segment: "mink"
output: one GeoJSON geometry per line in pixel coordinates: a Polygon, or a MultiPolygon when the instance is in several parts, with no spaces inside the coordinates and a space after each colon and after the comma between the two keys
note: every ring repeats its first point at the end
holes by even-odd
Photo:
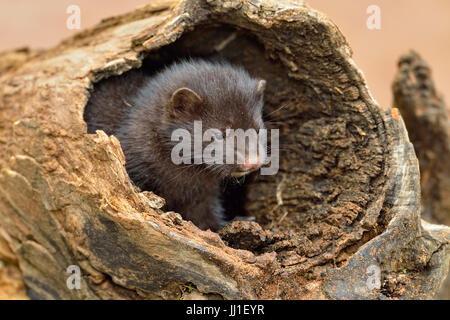
{"type": "MultiPolygon", "coordinates": [[[[246,160],[243,164],[197,164],[193,161],[189,164],[176,164],[172,162],[171,152],[177,141],[170,140],[174,129],[182,128],[193,134],[193,124],[195,120],[201,120],[203,131],[209,128],[218,128],[224,137],[227,129],[255,129],[257,132],[264,127],[262,115],[265,80],[251,77],[247,71],[242,68],[223,61],[214,62],[201,59],[191,59],[174,63],[155,74],[149,75],[139,70],[130,71],[123,75],[100,82],[92,93],[84,114],[89,133],[101,130],[118,138],[126,159],[126,169],[130,178],[140,189],[154,192],[166,200],[165,210],[176,211],[202,229],[218,230],[226,224],[221,195],[221,187],[224,180],[245,175],[258,169],[263,162],[262,157],[250,163],[246,160]]],[[[200,155],[192,154],[192,161],[200,155]]],[[[248,149],[237,151],[248,154],[248,149]]]]}

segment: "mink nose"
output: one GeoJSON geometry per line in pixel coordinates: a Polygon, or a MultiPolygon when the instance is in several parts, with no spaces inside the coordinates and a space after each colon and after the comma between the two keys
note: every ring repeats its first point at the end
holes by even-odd
{"type": "Polygon", "coordinates": [[[246,171],[252,171],[256,170],[261,167],[260,158],[258,157],[254,159],[245,159],[244,163],[242,164],[242,168],[246,171]]]}

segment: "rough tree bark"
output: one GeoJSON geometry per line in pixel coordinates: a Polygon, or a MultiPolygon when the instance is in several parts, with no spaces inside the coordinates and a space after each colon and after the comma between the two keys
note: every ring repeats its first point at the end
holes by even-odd
{"type": "Polygon", "coordinates": [[[450,225],[450,122],[447,108],[443,99],[437,92],[431,76],[431,71],[427,63],[414,51],[399,58],[399,70],[393,85],[394,105],[398,107],[404,119],[420,165],[423,210],[422,217],[436,223],[450,225]]]}
{"type": "MultiPolygon", "coordinates": [[[[21,50],[0,55],[0,148],[0,260],[9,261],[10,268],[20,272],[30,298],[57,299],[159,298],[168,299],[207,298],[322,299],[369,298],[432,298],[438,291],[448,270],[449,227],[424,224],[420,218],[420,194],[418,162],[397,108],[383,113],[370,94],[361,73],[351,59],[351,50],[336,26],[320,13],[296,1],[243,1],[186,0],[178,2],[157,0],[128,14],[108,19],[49,50],[37,52],[21,50]],[[96,83],[138,67],[152,71],[173,60],[190,55],[199,56],[220,55],[233,62],[242,64],[252,73],[268,80],[265,114],[272,126],[280,129],[281,154],[280,171],[276,176],[254,177],[239,192],[242,196],[237,206],[256,217],[256,222],[233,222],[218,234],[200,230],[174,212],[162,212],[162,200],[151,192],[138,190],[131,184],[124,167],[125,160],[117,139],[100,131],[88,136],[82,112],[96,83]],[[81,289],[68,290],[65,269],[76,264],[82,271],[81,289]]],[[[231,204],[236,197],[228,196],[231,204]]]]}
{"type": "MultiPolygon", "coordinates": [[[[395,80],[393,84],[394,104],[400,111],[403,117],[418,158],[421,175],[422,217],[430,222],[450,225],[450,125],[449,112],[442,97],[438,94],[431,75],[431,70],[427,63],[415,51],[401,57],[398,64],[399,69],[395,80]]],[[[450,299],[450,278],[448,278],[445,285],[446,289],[441,293],[440,298],[450,299]]]]}

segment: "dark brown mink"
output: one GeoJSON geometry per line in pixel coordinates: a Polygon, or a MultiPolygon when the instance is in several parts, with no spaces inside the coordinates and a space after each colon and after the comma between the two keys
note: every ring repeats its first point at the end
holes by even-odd
{"type": "MultiPolygon", "coordinates": [[[[194,120],[202,121],[203,132],[209,128],[217,128],[225,136],[226,129],[263,129],[264,124],[262,119],[264,80],[252,78],[243,68],[235,66],[223,61],[214,62],[198,59],[191,59],[172,64],[155,75],[146,75],[138,70],[128,72],[122,76],[107,80],[96,86],[86,107],[84,117],[90,134],[99,129],[118,138],[126,158],[126,169],[132,181],[141,189],[151,191],[165,198],[166,204],[164,209],[180,213],[185,219],[190,220],[201,229],[217,230],[225,225],[223,207],[221,197],[221,183],[231,177],[242,176],[259,168],[262,161],[240,164],[174,164],[171,159],[171,150],[179,142],[171,140],[173,130],[181,128],[188,130],[193,135],[194,120]]],[[[194,153],[191,160],[202,156],[194,153]]],[[[219,142],[224,137],[217,137],[219,142]]],[[[247,152],[241,150],[235,152],[247,152]]]]}

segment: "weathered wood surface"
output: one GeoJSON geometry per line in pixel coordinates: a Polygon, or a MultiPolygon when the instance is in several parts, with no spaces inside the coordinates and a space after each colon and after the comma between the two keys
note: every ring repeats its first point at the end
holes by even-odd
{"type": "Polygon", "coordinates": [[[432,79],[430,67],[417,53],[412,52],[401,57],[399,61],[399,70],[393,85],[394,99],[394,105],[398,107],[404,119],[420,165],[421,177],[423,212],[422,216],[435,223],[450,225],[450,122],[448,110],[443,99],[439,94],[432,79]]]}
{"type": "MultiPolygon", "coordinates": [[[[413,144],[418,158],[421,175],[422,218],[430,222],[439,224],[450,225],[450,124],[449,111],[432,78],[432,71],[426,62],[415,52],[410,52],[399,59],[397,76],[393,84],[394,106],[400,110],[408,131],[410,139],[413,144]]],[[[440,298],[450,299],[450,278],[448,278],[445,285],[446,289],[441,293],[440,298]]]]}
{"type": "Polygon", "coordinates": [[[255,298],[272,299],[345,298],[431,298],[437,293],[448,269],[449,228],[421,223],[418,162],[397,109],[384,114],[371,96],[361,74],[351,59],[351,50],[336,26],[320,13],[296,1],[156,1],[131,13],[108,19],[46,51],[34,52],[24,50],[0,54],[0,235],[21,272],[29,297],[46,299],[101,298],[255,298]],[[188,54],[206,56],[219,54],[233,62],[244,64],[249,71],[267,79],[266,111],[276,127],[280,123],[282,156],[279,175],[252,180],[248,185],[244,207],[256,217],[258,223],[234,223],[219,234],[200,230],[174,213],[162,212],[160,198],[148,192],[140,192],[130,183],[124,167],[125,160],[117,139],[100,132],[94,135],[87,135],[82,111],[96,82],[141,66],[151,69],[188,54]],[[66,268],[71,265],[80,266],[83,276],[80,290],[68,290],[66,268]],[[367,284],[371,265],[381,268],[381,288],[370,289],[367,284]]]}

